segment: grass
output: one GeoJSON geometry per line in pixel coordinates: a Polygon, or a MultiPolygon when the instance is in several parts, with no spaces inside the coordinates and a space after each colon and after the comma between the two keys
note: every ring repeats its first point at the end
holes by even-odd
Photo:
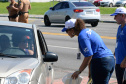
{"type": "MultiPolygon", "coordinates": [[[[57,3],[59,3],[55,1],[54,3],[52,2],[44,2],[38,3],[32,2],[31,5],[32,9],[28,11],[31,13],[29,14],[33,14],[36,15],[34,14],[38,15],[42,15],[48,10],[49,10],[50,7],[53,7],[53,3],[55,5],[57,3]]],[[[109,8],[111,7],[99,7],[100,9],[101,14],[111,14],[115,11],[117,7],[109,8]]],[[[0,2],[0,14],[8,14],[8,12],[6,8],[9,4],[9,2],[0,2]]]]}

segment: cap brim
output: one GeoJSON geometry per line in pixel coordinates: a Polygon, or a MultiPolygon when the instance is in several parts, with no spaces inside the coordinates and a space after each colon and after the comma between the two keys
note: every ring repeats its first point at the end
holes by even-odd
{"type": "Polygon", "coordinates": [[[114,13],[109,16],[114,16],[118,14],[119,13],[114,13]]]}
{"type": "Polygon", "coordinates": [[[64,27],[62,30],[62,32],[64,32],[68,29],[64,27]]]}

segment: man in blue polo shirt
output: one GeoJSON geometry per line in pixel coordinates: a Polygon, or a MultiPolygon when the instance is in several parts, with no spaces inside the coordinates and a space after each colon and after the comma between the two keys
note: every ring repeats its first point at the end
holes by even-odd
{"type": "Polygon", "coordinates": [[[115,66],[117,80],[118,84],[122,84],[123,77],[124,71],[126,67],[126,8],[122,7],[120,7],[116,9],[115,13],[114,13],[110,15],[115,17],[114,18],[117,22],[117,24],[120,24],[118,28],[116,39],[115,55],[116,59],[116,68],[115,66]]]}

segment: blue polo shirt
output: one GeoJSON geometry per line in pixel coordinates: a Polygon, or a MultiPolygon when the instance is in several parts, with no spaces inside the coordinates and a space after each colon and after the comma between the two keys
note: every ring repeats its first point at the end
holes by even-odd
{"type": "Polygon", "coordinates": [[[86,57],[93,55],[92,59],[95,58],[101,58],[109,56],[113,56],[113,54],[110,49],[108,49],[99,35],[94,31],[90,29],[87,28],[82,30],[81,31],[78,36],[78,41],[80,50],[82,54],[86,57]]]}
{"type": "Polygon", "coordinates": [[[122,28],[121,29],[121,25],[120,25],[117,32],[116,41],[115,53],[116,59],[116,64],[121,64],[121,63],[126,55],[126,25],[122,28]]]}

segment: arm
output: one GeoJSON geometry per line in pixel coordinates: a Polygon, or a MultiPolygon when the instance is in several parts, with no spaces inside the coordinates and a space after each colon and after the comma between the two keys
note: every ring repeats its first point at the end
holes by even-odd
{"type": "Polygon", "coordinates": [[[73,79],[76,79],[81,72],[87,67],[90,62],[92,58],[92,56],[88,56],[90,57],[85,57],[79,69],[79,71],[75,71],[72,76],[73,79]]]}
{"type": "Polygon", "coordinates": [[[30,4],[28,9],[32,10],[31,9],[31,6],[30,4]]]}
{"type": "Polygon", "coordinates": [[[90,79],[91,75],[91,71],[90,73],[91,70],[90,69],[91,61],[88,66],[89,72],[88,76],[90,79]]]}
{"type": "Polygon", "coordinates": [[[125,57],[121,63],[120,67],[125,68],[126,68],[126,55],[125,57]]]}
{"type": "Polygon", "coordinates": [[[13,9],[17,11],[20,9],[13,6],[12,7],[13,9]]]}

